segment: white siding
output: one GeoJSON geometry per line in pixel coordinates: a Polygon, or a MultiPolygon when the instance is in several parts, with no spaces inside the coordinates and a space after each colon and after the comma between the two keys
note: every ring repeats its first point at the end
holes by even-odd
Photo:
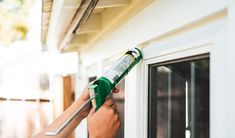
{"type": "Polygon", "coordinates": [[[135,46],[141,43],[153,38],[164,34],[168,32],[190,23],[221,10],[226,8],[226,1],[224,0],[173,0],[155,0],[151,4],[134,17],[132,18],[126,23],[121,26],[113,32],[107,37],[98,42],[94,45],[86,49],[86,51],[82,51],[82,57],[81,55],[82,60],[86,62],[86,64],[91,64],[96,59],[103,59],[110,56],[114,55],[119,52],[131,47],[135,46]]]}

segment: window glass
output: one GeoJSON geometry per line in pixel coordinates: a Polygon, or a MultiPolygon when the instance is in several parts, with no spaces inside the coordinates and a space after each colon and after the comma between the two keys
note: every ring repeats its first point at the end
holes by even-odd
{"type": "Polygon", "coordinates": [[[97,79],[97,76],[92,76],[94,77],[89,77],[88,80],[88,82],[91,82],[97,79]]]}
{"type": "Polygon", "coordinates": [[[153,138],[209,138],[209,58],[205,58],[203,55],[203,58],[194,58],[181,61],[177,61],[169,63],[161,64],[149,65],[149,97],[148,138],[153,138]]]}

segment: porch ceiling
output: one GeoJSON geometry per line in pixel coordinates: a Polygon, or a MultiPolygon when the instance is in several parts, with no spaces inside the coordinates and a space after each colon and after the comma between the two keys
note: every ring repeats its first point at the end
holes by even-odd
{"type": "Polygon", "coordinates": [[[105,36],[123,23],[153,0],[99,0],[94,9],[91,15],[86,17],[88,20],[85,19],[78,14],[85,14],[86,12],[83,10],[87,3],[96,0],[61,0],[62,2],[55,0],[42,0],[42,21],[41,40],[46,46],[48,49],[54,42],[58,50],[63,51],[75,51],[90,46],[100,38],[105,36]]]}

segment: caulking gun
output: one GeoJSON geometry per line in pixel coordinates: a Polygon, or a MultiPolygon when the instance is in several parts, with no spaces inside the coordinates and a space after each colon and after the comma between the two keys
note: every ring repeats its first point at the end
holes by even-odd
{"type": "Polygon", "coordinates": [[[105,101],[107,97],[111,94],[112,90],[121,82],[128,73],[143,57],[143,56],[139,48],[132,48],[134,49],[130,49],[102,76],[93,82],[89,84],[88,89],[90,94],[90,98],[78,109],[74,113],[69,119],[65,122],[54,132],[46,132],[46,135],[53,136],[58,134],[69,124],[84,107],[91,102],[92,102],[92,106],[97,110],[100,108],[105,101]]]}

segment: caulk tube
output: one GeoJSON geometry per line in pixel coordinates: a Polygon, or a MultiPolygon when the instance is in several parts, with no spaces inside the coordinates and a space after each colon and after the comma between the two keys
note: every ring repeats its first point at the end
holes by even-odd
{"type": "Polygon", "coordinates": [[[136,48],[135,48],[128,50],[109,70],[101,77],[96,80],[93,84],[89,86],[90,95],[96,97],[92,103],[93,107],[95,107],[97,111],[102,105],[106,99],[107,97],[111,92],[120,82],[128,73],[143,57],[141,52],[140,49],[136,48]]]}

